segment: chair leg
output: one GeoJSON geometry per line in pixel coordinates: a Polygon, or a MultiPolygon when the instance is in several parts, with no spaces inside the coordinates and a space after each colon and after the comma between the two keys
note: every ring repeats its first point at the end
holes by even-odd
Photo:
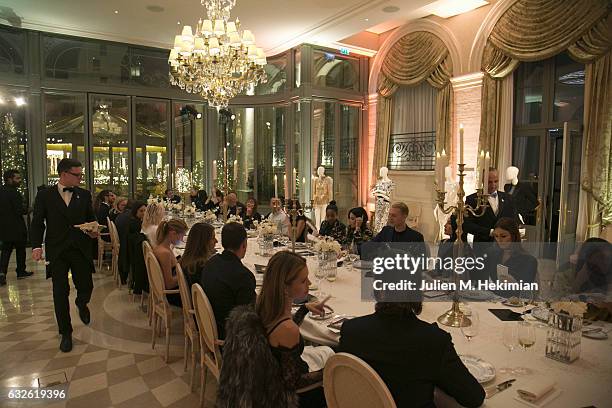
{"type": "Polygon", "coordinates": [[[206,366],[202,360],[201,362],[201,367],[200,374],[201,372],[200,387],[200,407],[204,407],[204,398],[205,388],[206,380],[205,382],[206,372],[206,366]]]}
{"type": "Polygon", "coordinates": [[[153,297],[151,292],[149,295],[148,307],[147,314],[148,314],[149,326],[153,325],[152,324],[153,305],[153,297]]]}
{"type": "Polygon", "coordinates": [[[184,373],[187,369],[187,361],[188,353],[189,339],[186,330],[184,332],[184,373]]]}
{"type": "Polygon", "coordinates": [[[99,244],[98,247],[98,270],[101,271],[103,254],[104,254],[104,247],[99,244]]]}
{"type": "Polygon", "coordinates": [[[152,349],[156,348],[155,347],[157,332],[157,322],[158,318],[156,314],[153,311],[153,316],[152,335],[152,349]]]}
{"type": "Polygon", "coordinates": [[[169,359],[169,355],[170,335],[170,329],[168,320],[166,320],[166,325],[165,329],[166,335],[166,343],[165,358],[165,362],[168,363],[169,359]]]}
{"type": "Polygon", "coordinates": [[[195,344],[192,340],[191,345],[191,367],[190,386],[192,393],[194,389],[195,376],[196,366],[196,355],[195,344]]]}

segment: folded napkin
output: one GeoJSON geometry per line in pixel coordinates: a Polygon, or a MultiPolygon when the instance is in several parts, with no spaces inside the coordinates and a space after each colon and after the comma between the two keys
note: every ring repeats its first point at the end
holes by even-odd
{"type": "Polygon", "coordinates": [[[524,380],[517,384],[517,392],[518,396],[515,399],[525,403],[530,406],[535,407],[543,407],[558,396],[562,392],[555,388],[555,382],[543,376],[527,377],[524,380]]]}
{"type": "Polygon", "coordinates": [[[313,372],[318,371],[324,368],[328,358],[336,353],[329,347],[325,346],[319,346],[315,347],[311,346],[305,346],[301,357],[307,364],[309,368],[309,372],[313,372]]]}

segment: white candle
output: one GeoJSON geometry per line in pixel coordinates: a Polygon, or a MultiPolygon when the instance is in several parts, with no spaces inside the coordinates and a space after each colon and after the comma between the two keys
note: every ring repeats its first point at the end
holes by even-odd
{"type": "Polygon", "coordinates": [[[274,178],[274,197],[278,197],[278,189],[277,180],[277,176],[275,173],[274,178]]]}
{"type": "Polygon", "coordinates": [[[459,164],[464,164],[464,129],[463,124],[460,124],[459,135],[460,133],[460,147],[459,164]]]}
{"type": "Polygon", "coordinates": [[[445,169],[448,165],[449,163],[449,159],[446,153],[444,148],[443,148],[441,156],[441,161],[440,178],[441,182],[440,186],[442,191],[445,191],[445,183],[446,179],[445,174],[445,169]]]}
{"type": "Polygon", "coordinates": [[[435,171],[435,180],[438,186],[438,188],[441,188],[441,184],[440,171],[442,165],[440,152],[436,152],[435,171]]]}
{"type": "Polygon", "coordinates": [[[483,171],[484,163],[484,159],[485,155],[484,154],[484,150],[481,150],[479,157],[478,155],[477,167],[477,171],[476,169],[478,181],[477,182],[477,188],[483,186],[484,181],[484,177],[482,171],[483,171]]]}
{"type": "Polygon", "coordinates": [[[297,175],[297,173],[296,168],[293,168],[292,188],[293,195],[297,194],[296,193],[297,175]]]}
{"type": "Polygon", "coordinates": [[[214,185],[216,178],[217,180],[217,161],[215,160],[213,160],[212,177],[213,183],[214,185]]]}
{"type": "Polygon", "coordinates": [[[311,179],[310,198],[311,200],[314,199],[314,195],[315,181],[315,176],[313,175],[311,175],[311,179]]]}
{"type": "Polygon", "coordinates": [[[284,195],[286,200],[288,197],[287,192],[288,194],[287,187],[287,177],[285,172],[283,176],[284,188],[284,195]]]}
{"type": "Polygon", "coordinates": [[[233,171],[234,181],[235,187],[237,187],[238,177],[238,161],[236,160],[234,160],[234,166],[233,171]]]}
{"type": "Polygon", "coordinates": [[[485,156],[484,163],[484,179],[483,183],[484,183],[483,187],[488,194],[492,193],[493,192],[488,192],[488,183],[489,175],[490,159],[490,155],[488,151],[487,151],[485,156]]]}

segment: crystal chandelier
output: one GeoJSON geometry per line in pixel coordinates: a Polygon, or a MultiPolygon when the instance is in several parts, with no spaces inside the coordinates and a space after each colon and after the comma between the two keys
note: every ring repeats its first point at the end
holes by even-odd
{"type": "Polygon", "coordinates": [[[200,93],[212,107],[223,108],[228,106],[229,100],[252,86],[267,82],[265,70],[266,58],[262,49],[256,47],[254,35],[248,30],[242,29],[239,20],[230,21],[230,12],[237,0],[200,0],[207,10],[207,19],[200,19],[193,34],[191,26],[184,26],[181,35],[175,35],[174,46],[169,55],[170,83],[190,93],[200,93]]]}

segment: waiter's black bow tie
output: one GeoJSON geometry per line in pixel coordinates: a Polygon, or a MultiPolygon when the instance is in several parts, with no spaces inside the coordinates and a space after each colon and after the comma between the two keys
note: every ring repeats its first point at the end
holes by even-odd
{"type": "Polygon", "coordinates": [[[68,191],[72,193],[75,191],[75,188],[73,187],[64,187],[63,189],[63,193],[64,192],[68,191]]]}

